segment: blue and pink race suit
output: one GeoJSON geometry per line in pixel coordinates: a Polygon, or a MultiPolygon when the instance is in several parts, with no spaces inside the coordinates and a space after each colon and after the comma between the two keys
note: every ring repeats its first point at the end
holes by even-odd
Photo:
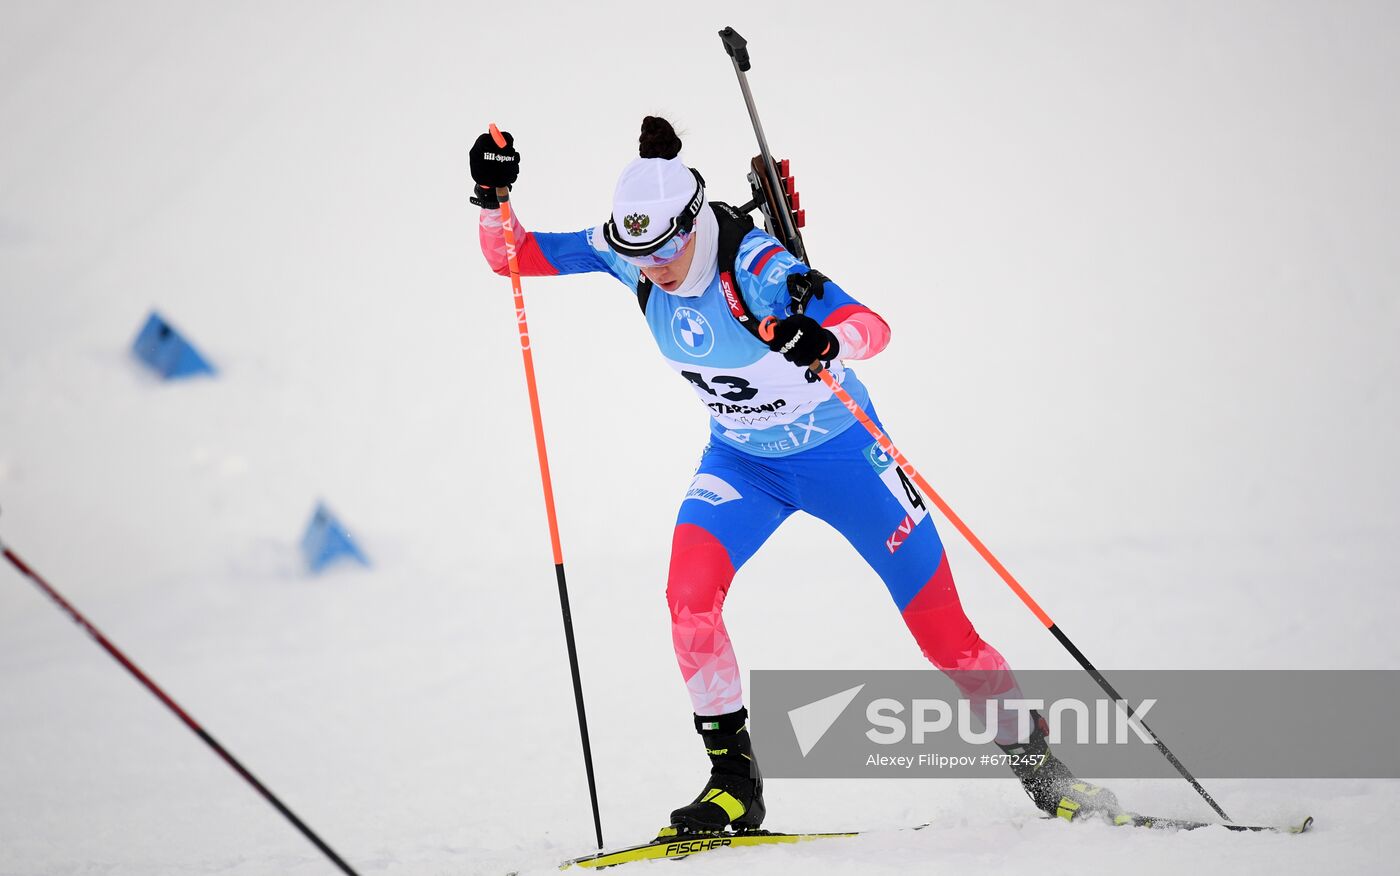
{"type": "MultiPolygon", "coordinates": [[[[711,438],[681,502],[673,538],[667,592],[675,652],[697,715],[731,714],[743,705],[740,669],[722,618],[724,600],[736,572],[790,514],[801,509],[839,531],[880,576],[924,655],[953,679],[980,715],[987,700],[1021,696],[1003,656],[980,638],[961,607],[941,540],[917,489],[822,382],[808,382],[804,372],[757,340],[734,316],[719,271],[701,295],[683,298],[654,286],[646,302],[645,320],[664,359],[688,382],[710,414],[711,438]]],[[[640,270],[617,256],[604,242],[601,227],[569,233],[530,233],[514,217],[519,271],[531,277],[606,271],[635,295],[640,270]]],[[[742,240],[733,271],[755,320],[791,315],[787,275],[809,270],[769,235],[756,228],[742,240]]],[[[804,312],[838,336],[841,359],[868,359],[887,345],[890,331],[882,319],[830,281],[821,297],[810,300],[804,312]]],[[[480,237],[483,253],[496,273],[509,274],[499,210],[481,210],[480,237]]],[[[839,358],[830,365],[831,373],[857,402],[871,412],[868,391],[839,358]]],[[[997,742],[1017,742],[1014,712],[1001,708],[997,742]]]]}

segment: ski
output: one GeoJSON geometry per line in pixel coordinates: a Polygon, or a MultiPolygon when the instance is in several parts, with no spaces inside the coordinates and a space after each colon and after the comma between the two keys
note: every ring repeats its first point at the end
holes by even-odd
{"type": "MultiPolygon", "coordinates": [[[[758,830],[745,832],[724,832],[713,834],[687,834],[660,836],[650,841],[624,848],[598,852],[561,862],[560,870],[575,867],[598,869],[642,860],[677,859],[727,848],[788,844],[835,838],[846,838],[870,834],[868,830],[808,833],[783,833],[758,830]]],[[[1110,821],[1115,825],[1161,830],[1194,830],[1209,827],[1223,827],[1231,831],[1300,834],[1308,831],[1314,823],[1310,815],[1297,824],[1281,826],[1269,825],[1243,825],[1143,815],[1135,813],[1122,813],[1110,821]]],[[[903,830],[918,830],[928,827],[930,823],[924,823],[903,830]]]]}
{"type": "Polygon", "coordinates": [[[1163,830],[1193,830],[1202,828],[1219,826],[1233,831],[1266,832],[1300,834],[1308,831],[1313,826],[1313,819],[1310,815],[1297,824],[1284,826],[1246,825],[1151,816],[1124,812],[1112,819],[1112,823],[1119,826],[1129,826],[1163,830]]]}
{"type": "MultiPolygon", "coordinates": [[[[854,837],[871,831],[820,832],[816,833],[785,833],[757,830],[740,832],[723,832],[712,834],[682,834],[658,837],[648,842],[621,849],[599,852],[561,862],[560,869],[575,867],[598,869],[636,861],[666,859],[677,860],[695,854],[730,848],[798,843],[825,839],[854,837]]],[[[930,825],[926,823],[904,829],[916,831],[930,825]]]]}

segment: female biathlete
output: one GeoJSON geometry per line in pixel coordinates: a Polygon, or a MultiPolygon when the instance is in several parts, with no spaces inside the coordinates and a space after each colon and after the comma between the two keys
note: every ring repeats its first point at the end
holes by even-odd
{"type": "MultiPolygon", "coordinates": [[[[642,123],[639,158],[626,165],[617,182],[610,216],[602,226],[571,233],[529,233],[514,219],[519,271],[534,276],[606,271],[635,293],[662,356],[687,381],[710,413],[710,440],[681,504],[673,536],[667,590],[675,652],[713,770],[697,799],[670,814],[674,833],[756,829],[764,819],[763,785],[748,733],[737,659],[721,615],[725,597],[736,572],[790,514],[800,509],[827,522],[843,535],[882,579],[924,655],[951,678],[981,715],[987,701],[1021,697],[1002,654],[979,637],[960,604],[943,547],[919,493],[808,366],[820,359],[855,401],[870,411],[868,391],[843,361],[866,359],[886,348],[891,331],[883,319],[787,252],[776,239],[754,227],[743,235],[731,265],[719,263],[725,225],[733,241],[734,214],[706,199],[703,179],[679,160],[681,142],[667,120],[648,116],[642,123]],[[759,337],[741,321],[736,292],[766,330],[759,337]],[[793,312],[794,289],[816,287],[801,313],[793,312]]],[[[1018,729],[1015,711],[1001,708],[995,741],[1021,765],[1012,767],[1037,807],[1066,819],[1118,809],[1110,791],[1079,781],[1048,751],[1045,722],[1037,715],[1028,732],[1018,729]]],[[[482,250],[495,273],[509,274],[496,188],[511,186],[518,178],[519,156],[508,133],[504,148],[484,133],[470,151],[482,250]]]]}

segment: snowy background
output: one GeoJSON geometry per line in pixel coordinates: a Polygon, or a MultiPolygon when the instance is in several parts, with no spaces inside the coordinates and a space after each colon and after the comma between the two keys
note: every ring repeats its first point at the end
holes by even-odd
{"type": "MultiPolygon", "coordinates": [[[[717,29],[733,24],[751,41],[754,93],[774,150],[793,159],[815,262],[889,320],[895,337],[885,354],[858,367],[897,443],[1100,668],[1398,668],[1393,550],[1400,517],[1400,161],[1400,9],[1391,3],[1155,2],[760,4],[5,3],[0,23],[0,534],[363,874],[462,874],[550,868],[593,842],[508,282],[488,272],[478,254],[465,152],[490,120],[515,133],[524,161],[514,201],[529,227],[568,231],[600,222],[645,113],[669,115],[716,198],[739,198],[754,138],[717,29]],[[165,385],[139,368],[127,348],[151,307],[159,308],[215,362],[219,377],[165,385]],[[374,566],[305,575],[296,544],[319,497],[358,535],[374,566]]],[[[643,840],[698,790],[705,768],[671,652],[663,590],[672,518],[706,435],[704,412],[656,354],[626,291],[604,277],[526,281],[527,294],[608,843],[643,840]]],[[[0,874],[316,874],[334,872],[313,847],[7,564],[0,571],[0,874]]],[[[1084,866],[1160,873],[1374,871],[1396,860],[1396,782],[1206,781],[1239,821],[1319,818],[1311,836],[1163,835],[1043,822],[1011,781],[772,782],[768,799],[774,829],[892,828],[933,818],[929,831],[692,859],[695,872],[1081,872],[1084,866]]],[[[726,618],[746,668],[911,668],[923,662],[877,578],[822,524],[794,517],[737,579],[726,618]]],[[[967,611],[1016,668],[1069,668],[1072,660],[946,526],[967,611]]],[[[1184,782],[1115,782],[1128,805],[1172,816],[1210,816],[1184,782]]]]}

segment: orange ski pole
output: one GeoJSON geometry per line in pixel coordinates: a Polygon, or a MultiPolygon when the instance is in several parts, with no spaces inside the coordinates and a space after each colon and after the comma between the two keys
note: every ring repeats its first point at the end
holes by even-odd
{"type": "MultiPolygon", "coordinates": [[[[577,653],[570,608],[556,512],[525,308],[508,187],[500,187],[495,190],[500,206],[506,250],[514,297],[514,303],[543,491],[574,693],[597,845],[600,851],[604,845],[577,653]]],[[[489,130],[498,147],[504,148],[507,144],[497,126],[492,122],[489,130]]]]}
{"type": "MultiPolygon", "coordinates": [[[[1125,708],[1129,719],[1135,718],[1135,712],[985,545],[915,469],[834,377],[823,368],[821,361],[817,359],[809,367],[875,439],[879,447],[898,465],[900,470],[929,498],[944,516],[1100,686],[1125,708]]],[[[791,220],[796,206],[790,190],[785,192],[776,174],[771,173],[773,166],[747,81],[746,72],[752,67],[746,40],[731,28],[727,27],[719,33],[734,66],[758,141],[763,160],[770,171],[772,191],[776,203],[785,201],[787,209],[778,209],[775,216],[764,216],[777,224],[769,230],[776,232],[787,250],[809,264],[800,236],[791,220]]],[[[1139,717],[1138,725],[1153,739],[1155,746],[1216,812],[1227,821],[1231,820],[1211,796],[1150,728],[1139,717]]],[[[770,315],[759,324],[759,339],[771,341],[778,319],[770,315]]]]}
{"type": "MultiPolygon", "coordinates": [[[[1045,611],[912,465],[872,419],[818,360],[808,366],[867,430],[881,449],[937,508],[943,515],[1099,685],[1126,709],[1129,720],[1135,717],[1135,711],[1064,633],[1045,611]]],[[[1158,736],[1139,717],[1138,724],[1153,740],[1155,746],[1215,811],[1227,822],[1232,820],[1158,736]]],[[[770,316],[762,321],[759,328],[761,338],[771,339],[777,318],[770,316]]]]}

